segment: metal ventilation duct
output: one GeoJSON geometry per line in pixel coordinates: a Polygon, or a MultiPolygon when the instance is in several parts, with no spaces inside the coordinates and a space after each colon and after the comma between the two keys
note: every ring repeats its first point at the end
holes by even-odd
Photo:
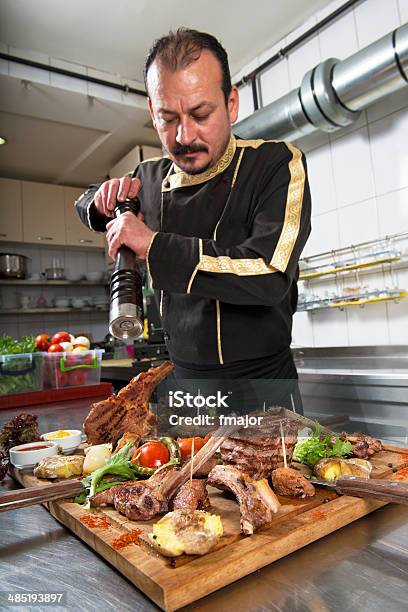
{"type": "Polygon", "coordinates": [[[305,74],[299,87],[277,100],[257,111],[236,125],[236,131],[242,138],[296,139],[320,129],[326,132],[335,131],[356,121],[362,109],[408,84],[408,23],[344,60],[327,59],[305,74]]]}

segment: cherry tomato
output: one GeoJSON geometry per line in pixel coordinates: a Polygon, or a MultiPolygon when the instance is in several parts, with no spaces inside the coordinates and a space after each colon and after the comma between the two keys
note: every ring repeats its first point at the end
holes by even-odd
{"type": "Polygon", "coordinates": [[[41,351],[47,351],[50,346],[50,339],[48,335],[46,334],[41,334],[36,337],[35,344],[37,348],[41,351]]]}
{"type": "Polygon", "coordinates": [[[87,376],[86,372],[82,370],[73,370],[68,373],[69,381],[70,386],[82,386],[85,384],[87,376]]]}
{"type": "Polygon", "coordinates": [[[57,387],[63,387],[67,386],[69,382],[69,378],[67,373],[59,370],[56,370],[57,387]]]}
{"type": "Polygon", "coordinates": [[[51,344],[58,344],[62,342],[70,342],[70,335],[69,333],[64,331],[60,331],[53,335],[51,339],[51,344]]]}
{"type": "Polygon", "coordinates": [[[51,345],[48,349],[48,353],[52,353],[59,352],[63,353],[64,352],[63,347],[59,344],[51,344],[51,345]]]}
{"type": "Polygon", "coordinates": [[[154,468],[158,468],[167,463],[170,459],[169,451],[165,445],[158,441],[152,441],[144,444],[140,447],[137,450],[132,456],[131,461],[136,464],[140,465],[143,467],[154,468]]]}
{"type": "MultiPolygon", "coordinates": [[[[192,454],[192,444],[193,438],[182,438],[178,440],[180,452],[180,456],[182,461],[184,460],[192,454]]],[[[204,445],[206,441],[200,437],[194,437],[194,454],[196,454],[204,445]]]]}

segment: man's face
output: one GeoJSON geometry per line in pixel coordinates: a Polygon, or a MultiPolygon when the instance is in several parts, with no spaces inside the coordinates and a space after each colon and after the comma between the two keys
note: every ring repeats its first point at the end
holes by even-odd
{"type": "Polygon", "coordinates": [[[147,79],[149,98],[148,102],[153,124],[159,135],[162,145],[176,165],[189,174],[201,173],[216,163],[226,149],[231,133],[231,124],[236,121],[238,112],[238,90],[233,87],[226,107],[222,86],[222,73],[220,65],[215,56],[208,50],[203,50],[199,58],[184,69],[173,71],[163,67],[159,62],[153,62],[149,69],[147,79]]]}

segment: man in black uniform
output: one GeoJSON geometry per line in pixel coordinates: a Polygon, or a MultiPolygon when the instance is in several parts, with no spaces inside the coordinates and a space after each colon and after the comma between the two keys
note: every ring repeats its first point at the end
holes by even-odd
{"type": "Polygon", "coordinates": [[[120,245],[125,244],[144,260],[158,299],[169,352],[179,378],[296,380],[297,376],[290,349],[292,320],[297,304],[298,260],[310,232],[310,197],[304,156],[295,146],[284,142],[239,139],[230,130],[238,115],[238,91],[231,83],[226,51],[213,36],[181,28],[156,42],[146,59],[145,78],[150,113],[167,157],[141,163],[130,178],[113,179],[92,187],[75,203],[81,219],[94,231],[106,231],[110,257],[114,258],[120,245]],[[114,220],[112,214],[116,201],[138,195],[142,213],[137,217],[128,212],[114,220]]]}

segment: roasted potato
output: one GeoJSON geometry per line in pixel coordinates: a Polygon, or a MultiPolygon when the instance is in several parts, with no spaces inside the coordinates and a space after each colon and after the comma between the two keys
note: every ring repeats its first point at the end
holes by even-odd
{"type": "Polygon", "coordinates": [[[184,554],[201,555],[205,554],[213,548],[223,533],[223,529],[221,518],[217,515],[213,515],[204,511],[184,509],[179,509],[167,514],[153,525],[153,533],[148,535],[149,540],[155,549],[165,556],[174,557],[184,554]]]}
{"type": "Polygon", "coordinates": [[[69,478],[81,475],[83,470],[84,456],[76,455],[66,456],[56,455],[42,459],[34,470],[34,475],[38,478],[50,479],[65,478],[69,478]]]}
{"type": "Polygon", "coordinates": [[[336,457],[331,458],[324,458],[318,461],[314,468],[315,475],[324,480],[329,481],[333,481],[343,476],[352,475],[369,479],[372,467],[369,461],[362,459],[355,458],[349,459],[344,459],[336,457]]]}

